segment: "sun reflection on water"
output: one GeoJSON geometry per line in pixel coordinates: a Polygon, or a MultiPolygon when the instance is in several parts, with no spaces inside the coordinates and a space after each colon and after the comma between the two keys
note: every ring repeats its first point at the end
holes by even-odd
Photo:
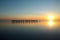
{"type": "Polygon", "coordinates": [[[54,24],[52,20],[51,19],[48,23],[52,28],[53,25],[54,24]]]}
{"type": "Polygon", "coordinates": [[[50,28],[52,28],[54,23],[53,21],[53,17],[51,16],[49,16],[49,22],[48,23],[50,28]]]}

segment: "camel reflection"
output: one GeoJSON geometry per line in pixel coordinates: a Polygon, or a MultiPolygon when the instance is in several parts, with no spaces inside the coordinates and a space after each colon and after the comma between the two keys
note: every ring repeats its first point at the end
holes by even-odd
{"type": "Polygon", "coordinates": [[[27,23],[31,24],[29,23],[38,23],[38,20],[12,20],[12,23],[19,23],[23,24],[27,23]]]}

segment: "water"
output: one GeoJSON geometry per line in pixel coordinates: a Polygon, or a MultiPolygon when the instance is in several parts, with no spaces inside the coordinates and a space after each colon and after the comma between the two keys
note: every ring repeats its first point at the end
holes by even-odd
{"type": "Polygon", "coordinates": [[[3,21],[1,22],[0,23],[0,38],[4,40],[56,40],[60,39],[60,22],[58,20],[57,22],[51,21],[46,21],[36,22],[32,22],[28,23],[30,22],[24,23],[16,22],[14,23],[10,21],[3,21]]]}

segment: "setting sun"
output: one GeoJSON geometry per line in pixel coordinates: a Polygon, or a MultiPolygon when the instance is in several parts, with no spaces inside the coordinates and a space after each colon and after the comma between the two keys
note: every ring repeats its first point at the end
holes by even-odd
{"type": "Polygon", "coordinates": [[[53,18],[53,16],[49,16],[49,19],[52,20],[53,18]]]}
{"type": "Polygon", "coordinates": [[[50,19],[52,19],[52,16],[49,16],[50,19]]]}

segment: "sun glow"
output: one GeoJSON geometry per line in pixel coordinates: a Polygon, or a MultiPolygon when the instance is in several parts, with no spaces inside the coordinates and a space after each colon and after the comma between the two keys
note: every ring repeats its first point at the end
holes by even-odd
{"type": "Polygon", "coordinates": [[[50,21],[53,20],[53,16],[49,16],[49,19],[50,21]]]}
{"type": "Polygon", "coordinates": [[[50,26],[51,28],[53,25],[53,16],[49,16],[48,19],[49,17],[49,22],[48,23],[50,26]]]}

